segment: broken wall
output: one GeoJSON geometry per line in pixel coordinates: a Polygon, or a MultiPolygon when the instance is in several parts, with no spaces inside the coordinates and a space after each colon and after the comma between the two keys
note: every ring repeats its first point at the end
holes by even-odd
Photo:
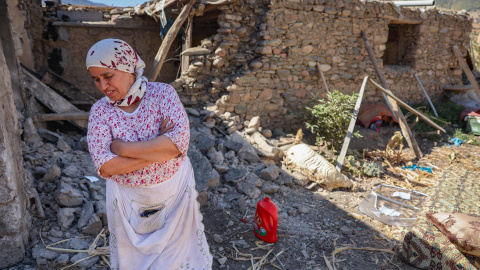
{"type": "MultiPolygon", "coordinates": [[[[420,87],[413,76],[416,72],[432,100],[441,98],[444,84],[462,84],[462,71],[451,49],[456,44],[465,54],[469,45],[469,37],[472,27],[468,15],[435,9],[396,8],[389,3],[359,0],[261,0],[236,0],[229,4],[219,5],[213,18],[217,19],[218,29],[216,34],[202,41],[201,45],[212,53],[191,56],[188,70],[183,70],[181,85],[176,87],[183,102],[188,105],[202,104],[206,102],[215,102],[220,110],[232,112],[249,120],[254,116],[261,116],[263,127],[275,126],[289,130],[300,125],[301,114],[314,95],[325,98],[327,93],[317,68],[317,62],[323,71],[329,88],[339,90],[344,93],[358,92],[363,78],[366,74],[379,82],[360,33],[363,29],[368,36],[378,63],[387,81],[388,87],[401,99],[410,104],[424,102],[425,98],[420,87]]],[[[158,37],[158,24],[150,30],[145,28],[127,29],[145,17],[134,16],[123,20],[123,28],[103,27],[93,24],[66,22],[50,19],[45,24],[48,34],[47,40],[42,41],[43,50],[48,59],[43,62],[88,93],[100,97],[84,68],[85,53],[94,42],[107,37],[119,37],[132,44],[147,63],[147,72],[152,66],[152,61],[161,41],[158,37]]],[[[177,76],[179,60],[178,56],[180,43],[172,46],[158,81],[171,82],[177,76]]],[[[363,102],[384,103],[383,96],[375,89],[368,85],[363,102]]],[[[122,21],[122,16],[109,18],[114,25],[122,21]]],[[[194,28],[199,18],[194,16],[194,28]]]]}
{"type": "MultiPolygon", "coordinates": [[[[465,54],[468,47],[471,22],[467,15],[433,9],[401,9],[401,16],[387,3],[352,0],[337,1],[329,0],[304,1],[292,0],[266,1],[262,2],[244,0],[221,7],[218,34],[213,37],[212,54],[206,57],[211,61],[211,70],[200,72],[208,75],[203,78],[195,73],[195,67],[191,65],[189,84],[185,85],[193,101],[202,97],[206,89],[195,89],[194,85],[203,80],[205,88],[210,88],[210,92],[220,92],[221,96],[216,102],[220,110],[245,115],[247,120],[260,114],[263,127],[275,126],[290,129],[298,124],[297,112],[302,111],[313,95],[325,97],[326,92],[317,68],[317,62],[321,65],[330,89],[337,89],[344,93],[358,92],[364,76],[368,75],[378,81],[361,35],[361,29],[366,32],[380,67],[387,81],[388,87],[401,99],[411,104],[425,101],[425,97],[414,77],[414,73],[418,74],[432,99],[441,98],[444,84],[462,84],[462,71],[450,47],[457,44],[465,54]],[[397,65],[384,65],[382,57],[388,49],[389,25],[408,25],[411,31],[402,34],[401,40],[408,39],[403,46],[405,62],[397,65]]],[[[364,102],[383,102],[383,96],[369,85],[364,96],[364,102]]]]}
{"type": "MultiPolygon", "coordinates": [[[[102,21],[88,21],[92,19],[103,18],[102,10],[97,11],[100,16],[91,16],[96,12],[90,12],[84,8],[63,7],[59,8],[49,8],[43,7],[43,33],[41,41],[34,41],[42,48],[37,54],[43,54],[41,58],[36,59],[36,65],[37,69],[44,65],[85,92],[97,98],[103,97],[102,93],[96,88],[90,75],[85,67],[85,57],[91,46],[102,39],[111,38],[118,38],[124,40],[136,49],[141,58],[145,61],[147,68],[144,74],[146,76],[151,66],[162,40],[159,35],[160,27],[153,19],[147,16],[119,16],[114,9],[111,14],[107,12],[110,18],[102,21]],[[64,11],[63,18],[69,14],[68,21],[63,21],[56,16],[64,11]],[[82,16],[85,21],[73,21],[70,19],[82,20],[82,16]]],[[[174,51],[167,56],[168,61],[159,76],[159,80],[166,81],[173,81],[177,75],[179,66],[177,62],[171,61],[174,51]]],[[[178,48],[182,45],[178,41],[171,48],[178,48]]]]}
{"type": "Polygon", "coordinates": [[[17,115],[13,97],[12,80],[3,51],[2,42],[0,42],[0,102],[2,105],[0,108],[0,268],[8,267],[22,260],[25,253],[25,246],[28,240],[28,234],[30,223],[30,215],[27,211],[27,201],[24,193],[23,182],[23,166],[17,115]]]}

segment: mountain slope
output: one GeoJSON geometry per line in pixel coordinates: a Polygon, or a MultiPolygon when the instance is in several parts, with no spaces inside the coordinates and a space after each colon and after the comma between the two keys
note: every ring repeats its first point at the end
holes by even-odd
{"type": "Polygon", "coordinates": [[[87,6],[108,7],[107,6],[107,5],[99,3],[95,3],[87,0],[61,0],[61,3],[64,5],[68,5],[68,4],[72,5],[87,6]]]}
{"type": "Polygon", "coordinates": [[[464,10],[480,9],[480,1],[476,0],[436,0],[435,3],[437,6],[455,10],[459,10],[466,9],[464,10]]]}

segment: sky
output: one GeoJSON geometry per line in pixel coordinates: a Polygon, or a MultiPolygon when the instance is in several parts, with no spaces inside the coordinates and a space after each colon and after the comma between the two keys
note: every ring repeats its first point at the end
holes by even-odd
{"type": "Polygon", "coordinates": [[[100,3],[110,6],[114,5],[115,6],[122,7],[133,6],[131,7],[138,5],[136,4],[141,4],[147,1],[147,0],[143,1],[145,0],[90,0],[91,2],[100,3]]]}

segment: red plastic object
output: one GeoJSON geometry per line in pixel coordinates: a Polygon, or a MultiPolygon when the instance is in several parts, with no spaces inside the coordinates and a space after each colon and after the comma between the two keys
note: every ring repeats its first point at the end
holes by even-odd
{"type": "Polygon", "coordinates": [[[255,214],[254,225],[254,234],[260,239],[266,242],[273,243],[277,242],[277,237],[278,215],[276,205],[267,197],[257,203],[257,209],[255,214]]]}

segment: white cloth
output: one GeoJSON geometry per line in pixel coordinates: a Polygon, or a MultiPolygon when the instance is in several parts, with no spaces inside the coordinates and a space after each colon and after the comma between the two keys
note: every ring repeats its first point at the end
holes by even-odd
{"type": "Polygon", "coordinates": [[[212,259],[204,232],[204,228],[198,202],[196,200],[198,194],[195,188],[195,183],[192,165],[187,157],[179,170],[171,179],[155,185],[146,187],[136,187],[122,186],[112,180],[107,180],[107,207],[108,225],[110,232],[110,253],[111,269],[134,270],[205,269],[212,269],[212,259]],[[147,217],[141,217],[141,214],[150,209],[158,209],[159,211],[147,217]]]}
{"type": "Polygon", "coordinates": [[[128,106],[140,100],[144,95],[147,87],[148,79],[142,75],[146,64],[144,62],[130,45],[124,41],[119,39],[105,39],[98,42],[91,47],[87,54],[86,61],[86,65],[87,69],[91,67],[98,67],[114,69],[129,73],[135,73],[136,79],[134,83],[130,88],[126,95],[122,100],[114,101],[106,97],[107,101],[114,106],[128,106]]]}

